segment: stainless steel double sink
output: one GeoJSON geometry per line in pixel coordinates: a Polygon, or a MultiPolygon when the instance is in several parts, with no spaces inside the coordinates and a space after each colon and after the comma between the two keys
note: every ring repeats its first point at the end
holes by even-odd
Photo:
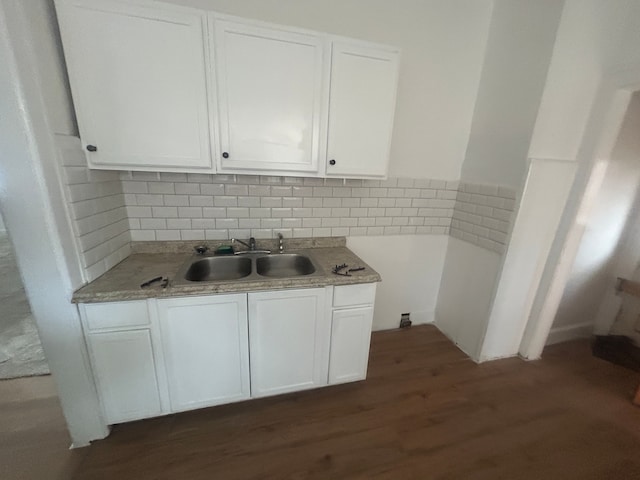
{"type": "Polygon", "coordinates": [[[242,255],[206,256],[191,257],[180,269],[177,273],[174,283],[182,284],[194,282],[209,282],[243,280],[258,280],[262,277],[273,278],[284,278],[321,275],[322,271],[308,255],[300,253],[290,253],[256,254],[246,253],[242,255]]]}

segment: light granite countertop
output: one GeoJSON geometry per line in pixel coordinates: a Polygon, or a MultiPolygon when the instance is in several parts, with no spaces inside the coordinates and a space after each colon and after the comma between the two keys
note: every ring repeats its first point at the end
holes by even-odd
{"type": "MultiPolygon", "coordinates": [[[[309,256],[318,269],[314,275],[283,278],[262,277],[254,275],[247,279],[199,282],[174,282],[176,274],[188,259],[196,260],[204,257],[192,253],[194,245],[202,244],[208,246],[211,252],[219,246],[230,242],[209,241],[199,242],[135,242],[132,246],[133,254],[97,279],[76,291],[71,301],[75,303],[89,303],[183,296],[314,287],[378,282],[382,280],[379,274],[346,247],[346,240],[343,236],[323,239],[285,239],[285,253],[301,253],[309,256]],[[334,267],[346,263],[350,268],[365,267],[363,271],[351,272],[351,276],[342,276],[331,273],[334,267]],[[164,289],[158,281],[148,288],[141,288],[140,284],[160,276],[169,279],[169,285],[164,289]]],[[[266,248],[277,252],[276,240],[257,240],[258,248],[266,248]]]]}

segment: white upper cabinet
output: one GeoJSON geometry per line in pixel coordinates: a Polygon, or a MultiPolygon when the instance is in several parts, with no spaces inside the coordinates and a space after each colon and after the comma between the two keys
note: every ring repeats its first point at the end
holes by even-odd
{"type": "Polygon", "coordinates": [[[341,41],[335,41],[332,48],[327,157],[326,175],[333,177],[379,178],[387,175],[390,148],[396,99],[399,53],[391,49],[341,41]]]}
{"type": "Polygon", "coordinates": [[[126,2],[111,0],[55,0],[81,139],[91,168],[129,170],[174,171],[212,171],[206,68],[208,53],[206,39],[206,15],[196,10],[146,2],[126,2]]]}
{"type": "Polygon", "coordinates": [[[384,178],[387,172],[395,106],[399,53],[395,48],[325,34],[238,18],[150,0],[55,0],[80,135],[90,168],[101,169],[155,171],[355,178],[384,178]]]}
{"type": "Polygon", "coordinates": [[[323,39],[319,36],[274,27],[270,28],[219,19],[212,15],[210,19],[214,33],[212,50],[215,54],[215,65],[218,100],[220,140],[219,150],[216,154],[219,172],[229,172],[265,174],[280,173],[316,175],[318,171],[324,83],[323,39]]]}

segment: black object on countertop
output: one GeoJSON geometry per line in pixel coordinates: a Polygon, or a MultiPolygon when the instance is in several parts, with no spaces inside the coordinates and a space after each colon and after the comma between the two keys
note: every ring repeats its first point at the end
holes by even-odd
{"type": "Polygon", "coordinates": [[[332,269],[332,273],[337,275],[346,276],[352,276],[351,273],[352,272],[362,271],[365,270],[365,267],[360,267],[348,268],[348,264],[340,264],[342,265],[337,265],[332,269]],[[348,269],[347,272],[343,270],[348,269]]]}
{"type": "MultiPolygon", "coordinates": [[[[161,276],[157,277],[156,277],[148,281],[141,284],[139,288],[143,288],[151,286],[154,283],[163,280],[163,277],[161,276]]],[[[168,283],[168,278],[167,281],[168,283]]]]}

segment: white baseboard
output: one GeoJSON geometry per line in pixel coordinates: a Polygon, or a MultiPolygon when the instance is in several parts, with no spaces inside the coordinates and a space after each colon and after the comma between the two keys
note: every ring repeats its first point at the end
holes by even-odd
{"type": "Polygon", "coordinates": [[[552,328],[546,341],[545,345],[551,345],[581,338],[588,338],[592,336],[594,327],[592,323],[590,322],[581,324],[565,326],[564,327],[552,328]]]}

